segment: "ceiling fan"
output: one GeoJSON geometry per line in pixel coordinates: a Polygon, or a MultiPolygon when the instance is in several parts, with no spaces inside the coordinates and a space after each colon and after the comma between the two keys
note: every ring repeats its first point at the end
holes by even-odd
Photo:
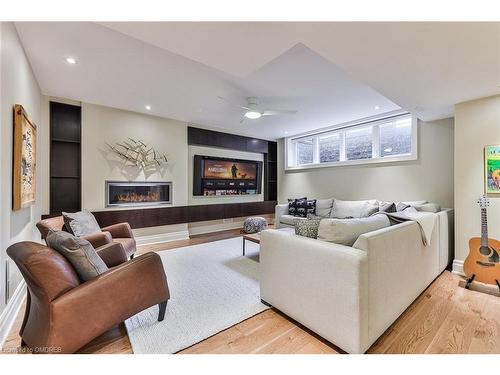
{"type": "Polygon", "coordinates": [[[259,100],[255,97],[248,97],[246,105],[240,105],[229,102],[228,100],[220,96],[218,96],[219,99],[224,101],[234,106],[236,106],[247,111],[242,115],[244,116],[239,123],[242,123],[246,119],[250,119],[252,120],[257,119],[263,116],[288,115],[292,115],[298,112],[295,110],[276,110],[266,109],[264,110],[259,108],[259,100]]]}

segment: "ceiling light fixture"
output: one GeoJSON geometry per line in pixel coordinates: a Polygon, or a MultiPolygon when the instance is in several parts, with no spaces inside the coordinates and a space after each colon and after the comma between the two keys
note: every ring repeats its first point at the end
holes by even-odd
{"type": "Polygon", "coordinates": [[[76,59],[72,57],[66,57],[65,61],[69,64],[74,65],[77,63],[76,59]]]}
{"type": "Polygon", "coordinates": [[[374,108],[375,110],[379,110],[380,108],[380,106],[376,105],[374,108]]]}
{"type": "Polygon", "coordinates": [[[145,108],[145,109],[149,111],[150,109],[151,111],[151,106],[150,105],[146,105],[145,108]]]}
{"type": "Polygon", "coordinates": [[[257,119],[261,117],[263,115],[259,112],[255,111],[248,111],[243,115],[247,118],[250,119],[257,119]]]}

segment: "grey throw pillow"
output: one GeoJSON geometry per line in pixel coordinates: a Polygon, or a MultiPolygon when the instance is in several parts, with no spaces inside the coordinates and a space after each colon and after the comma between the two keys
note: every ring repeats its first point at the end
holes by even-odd
{"type": "Polygon", "coordinates": [[[70,233],[78,237],[80,237],[96,233],[101,232],[101,230],[93,214],[88,211],[85,210],[73,213],[62,212],[66,228],[70,233]]]}
{"type": "Polygon", "coordinates": [[[379,211],[377,212],[383,212],[392,213],[396,212],[396,206],[394,202],[381,202],[379,206],[379,211]]]}
{"type": "Polygon", "coordinates": [[[318,235],[318,228],[320,224],[321,219],[309,219],[305,220],[295,219],[294,222],[295,234],[302,236],[316,239],[318,235]]]}
{"type": "Polygon", "coordinates": [[[99,256],[91,244],[87,240],[73,236],[72,234],[62,231],[51,231],[46,238],[46,242],[49,247],[55,250],[65,257],[72,265],[80,279],[80,280],[84,282],[92,279],[108,270],[108,268],[104,262],[99,256]]]}

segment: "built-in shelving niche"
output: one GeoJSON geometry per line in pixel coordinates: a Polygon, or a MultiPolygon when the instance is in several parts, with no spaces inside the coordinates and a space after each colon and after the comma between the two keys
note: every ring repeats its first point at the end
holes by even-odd
{"type": "Polygon", "coordinates": [[[73,212],[81,210],[81,107],[55,102],[50,102],[50,214],[59,214],[63,211],[73,212]]]}

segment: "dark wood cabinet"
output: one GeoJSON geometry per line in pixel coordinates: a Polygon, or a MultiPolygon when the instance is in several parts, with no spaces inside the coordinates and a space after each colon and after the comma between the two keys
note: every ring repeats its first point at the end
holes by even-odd
{"type": "Polygon", "coordinates": [[[177,224],[242,217],[275,213],[274,212],[276,201],[260,201],[262,202],[217,204],[206,205],[166,207],[143,209],[109,210],[105,211],[97,211],[93,213],[101,227],[123,222],[128,222],[133,229],[147,227],[177,224]]]}
{"type": "Polygon", "coordinates": [[[63,211],[76,211],[81,210],[81,107],[77,106],[54,102],[50,102],[50,214],[59,214],[63,211]]]}
{"type": "Polygon", "coordinates": [[[272,141],[265,140],[203,129],[192,127],[188,127],[188,144],[193,145],[208,146],[257,153],[262,153],[264,156],[264,200],[274,201],[277,200],[277,143],[272,141]]]}

